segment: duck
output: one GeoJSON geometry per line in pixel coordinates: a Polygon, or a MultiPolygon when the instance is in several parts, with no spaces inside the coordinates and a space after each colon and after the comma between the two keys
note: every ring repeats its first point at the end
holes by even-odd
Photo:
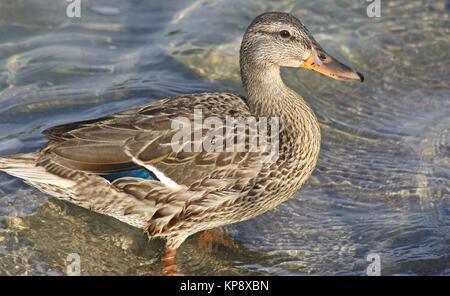
{"type": "Polygon", "coordinates": [[[244,95],[228,93],[194,93],[153,101],[142,106],[99,118],[60,125],[46,129],[43,133],[49,141],[43,148],[34,152],[11,155],[0,158],[0,170],[23,180],[46,194],[96,212],[113,217],[134,227],[143,229],[150,239],[159,237],[167,241],[162,259],[163,275],[178,275],[175,258],[177,249],[187,238],[195,233],[251,219],[273,208],[292,197],[302,186],[314,170],[320,152],[321,136],[319,123],[313,111],[300,94],[285,85],[280,75],[280,67],[306,68],[338,80],[353,82],[364,82],[363,75],[335,59],[322,48],[299,19],[291,14],[282,12],[266,12],[256,17],[249,25],[242,38],[239,62],[244,95]],[[235,128],[231,119],[251,119],[241,129],[235,128]],[[269,147],[248,144],[259,126],[256,143],[270,143],[269,147]],[[231,143],[224,149],[224,142],[231,143]]]}

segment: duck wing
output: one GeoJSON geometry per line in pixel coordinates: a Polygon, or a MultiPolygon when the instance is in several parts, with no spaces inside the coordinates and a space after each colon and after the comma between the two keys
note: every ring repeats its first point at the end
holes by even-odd
{"type": "MultiPolygon", "coordinates": [[[[204,143],[212,139],[205,136],[210,132],[216,130],[218,126],[202,127],[203,136],[197,139],[194,137],[195,128],[191,129],[184,143],[191,147],[191,151],[174,151],[173,144],[174,136],[181,130],[172,127],[173,121],[182,118],[194,126],[194,110],[201,110],[203,119],[216,118],[222,121],[224,129],[226,116],[246,118],[251,116],[244,98],[231,94],[219,93],[204,93],[176,97],[153,102],[149,104],[105,117],[53,127],[43,132],[51,141],[42,149],[39,164],[50,170],[56,163],[58,168],[65,167],[68,171],[80,171],[97,174],[108,174],[143,169],[147,170],[153,178],[164,183],[169,187],[186,186],[207,186],[208,180],[215,179],[214,184],[209,184],[217,188],[230,186],[229,178],[236,178],[238,174],[255,176],[261,168],[261,152],[249,152],[248,145],[240,152],[213,151],[209,153],[203,149],[204,143]],[[202,147],[198,152],[195,146],[202,147]],[[216,177],[211,178],[215,173],[216,177]]],[[[233,128],[233,133],[228,135],[234,141],[237,131],[233,128]]],[[[60,169],[53,173],[63,173],[60,169]]]]}

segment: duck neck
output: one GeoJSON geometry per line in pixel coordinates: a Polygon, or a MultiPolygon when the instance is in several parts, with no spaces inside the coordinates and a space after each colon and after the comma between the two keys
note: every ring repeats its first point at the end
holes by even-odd
{"type": "Polygon", "coordinates": [[[279,122],[281,145],[286,145],[290,146],[287,153],[299,153],[299,150],[308,150],[313,153],[309,155],[315,164],[320,146],[320,130],[318,122],[312,110],[299,94],[287,87],[283,82],[280,75],[280,67],[276,65],[272,65],[267,67],[254,67],[241,62],[241,72],[242,80],[251,114],[257,117],[279,117],[279,122]]]}
{"type": "Polygon", "coordinates": [[[255,67],[245,65],[241,65],[241,74],[243,85],[248,101],[251,112],[258,116],[276,116],[279,111],[277,107],[279,106],[278,101],[290,94],[290,89],[286,87],[281,78],[279,66],[275,65],[255,67]]]}
{"type": "Polygon", "coordinates": [[[285,120],[292,120],[291,124],[296,124],[296,122],[301,121],[310,117],[316,122],[314,113],[300,95],[285,85],[280,75],[280,67],[277,65],[271,65],[255,67],[241,62],[241,73],[242,81],[250,109],[251,113],[256,116],[279,117],[281,121],[285,120]]]}

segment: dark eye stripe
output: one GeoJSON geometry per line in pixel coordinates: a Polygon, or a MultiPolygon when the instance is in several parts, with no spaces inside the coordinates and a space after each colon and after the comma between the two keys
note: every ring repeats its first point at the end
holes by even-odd
{"type": "MultiPolygon", "coordinates": [[[[254,33],[266,35],[280,36],[281,34],[282,33],[277,31],[275,32],[271,31],[257,30],[258,31],[254,31],[254,33]]],[[[293,40],[297,39],[296,38],[295,36],[290,35],[290,39],[293,40]]]]}

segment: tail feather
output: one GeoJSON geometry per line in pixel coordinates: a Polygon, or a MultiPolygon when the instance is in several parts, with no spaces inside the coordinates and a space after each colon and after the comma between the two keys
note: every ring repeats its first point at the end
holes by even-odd
{"type": "Polygon", "coordinates": [[[3,171],[11,175],[25,180],[34,183],[42,183],[56,186],[66,188],[75,185],[75,182],[67,179],[62,178],[56,175],[49,173],[45,168],[40,166],[35,166],[39,158],[39,153],[35,152],[36,153],[20,154],[12,155],[4,158],[0,158],[0,171],[3,171]]]}

